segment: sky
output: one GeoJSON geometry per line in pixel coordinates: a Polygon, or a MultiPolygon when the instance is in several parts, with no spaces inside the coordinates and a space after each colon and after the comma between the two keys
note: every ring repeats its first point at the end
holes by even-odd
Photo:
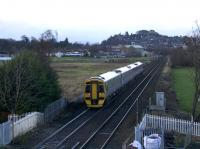
{"type": "Polygon", "coordinates": [[[87,42],[92,43],[100,42],[112,35],[120,33],[124,33],[127,31],[130,33],[135,33],[136,31],[144,29],[149,30],[153,29],[161,34],[171,36],[190,35],[195,27],[195,22],[200,20],[200,0],[0,0],[0,38],[13,38],[19,40],[23,34],[29,37],[33,36],[37,38],[46,30],[50,29],[58,31],[58,40],[63,40],[67,37],[72,42],[79,42],[83,43],[87,42]]]}

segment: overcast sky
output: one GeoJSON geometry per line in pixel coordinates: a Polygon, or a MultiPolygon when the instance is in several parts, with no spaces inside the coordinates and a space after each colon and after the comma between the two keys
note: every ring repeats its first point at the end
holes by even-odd
{"type": "Polygon", "coordinates": [[[139,30],[144,29],[148,30],[152,29],[160,33],[173,36],[176,35],[190,35],[194,26],[196,20],[200,20],[200,0],[0,0],[0,38],[12,38],[19,39],[23,35],[39,37],[41,33],[48,29],[57,30],[59,39],[62,40],[67,36],[72,43],[76,41],[85,42],[89,41],[90,43],[99,42],[107,38],[111,35],[127,31],[130,33],[134,33],[139,30]]]}

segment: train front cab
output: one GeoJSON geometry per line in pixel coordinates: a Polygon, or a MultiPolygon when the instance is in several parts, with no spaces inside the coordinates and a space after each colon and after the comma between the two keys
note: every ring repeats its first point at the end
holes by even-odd
{"type": "Polygon", "coordinates": [[[88,107],[93,108],[98,108],[102,107],[105,101],[105,86],[103,81],[98,79],[89,79],[91,80],[86,80],[85,82],[84,99],[84,100],[88,107]]]}

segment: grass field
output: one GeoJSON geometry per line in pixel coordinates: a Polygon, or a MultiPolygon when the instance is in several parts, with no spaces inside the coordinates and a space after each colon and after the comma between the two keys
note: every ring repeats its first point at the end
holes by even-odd
{"type": "Polygon", "coordinates": [[[194,83],[194,69],[192,68],[176,68],[172,70],[173,88],[175,89],[177,97],[179,104],[180,109],[187,112],[191,112],[192,108],[192,104],[195,90],[194,83]]]}
{"type": "Polygon", "coordinates": [[[80,58],[82,57],[76,58],[69,57],[65,57],[63,58],[53,58],[52,61],[51,65],[56,71],[59,77],[59,82],[63,92],[63,95],[67,97],[69,101],[75,101],[77,97],[83,93],[83,90],[84,80],[93,76],[95,76],[117,68],[120,67],[124,66],[131,63],[135,61],[145,61],[145,62],[149,61],[149,58],[132,58],[124,59],[126,58],[120,59],[111,59],[89,58],[80,58]]]}

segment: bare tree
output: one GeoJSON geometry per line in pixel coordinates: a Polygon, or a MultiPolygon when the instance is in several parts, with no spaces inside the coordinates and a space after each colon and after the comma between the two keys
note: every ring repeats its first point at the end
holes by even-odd
{"type": "Polygon", "coordinates": [[[29,38],[25,35],[22,35],[21,37],[21,41],[25,43],[26,44],[30,42],[29,38]]]}
{"type": "Polygon", "coordinates": [[[42,33],[40,38],[41,48],[42,52],[45,52],[45,54],[49,55],[51,51],[54,47],[56,43],[58,36],[58,35],[57,31],[48,30],[46,31],[43,33],[42,33]]]}
{"type": "Polygon", "coordinates": [[[193,118],[196,119],[196,113],[199,97],[200,99],[200,29],[198,24],[196,21],[196,30],[194,30],[193,35],[194,36],[192,42],[193,46],[192,51],[193,49],[193,59],[195,75],[194,81],[195,85],[195,93],[193,101],[192,114],[193,118]]]}
{"type": "Polygon", "coordinates": [[[9,64],[1,66],[4,67],[1,72],[1,77],[0,96],[1,101],[8,111],[13,114],[16,113],[17,108],[20,103],[21,103],[20,100],[24,90],[26,89],[28,81],[24,84],[24,82],[22,82],[25,74],[25,70],[22,65],[23,65],[23,61],[20,56],[18,62],[19,63],[13,64],[14,61],[9,62],[9,64]]]}

